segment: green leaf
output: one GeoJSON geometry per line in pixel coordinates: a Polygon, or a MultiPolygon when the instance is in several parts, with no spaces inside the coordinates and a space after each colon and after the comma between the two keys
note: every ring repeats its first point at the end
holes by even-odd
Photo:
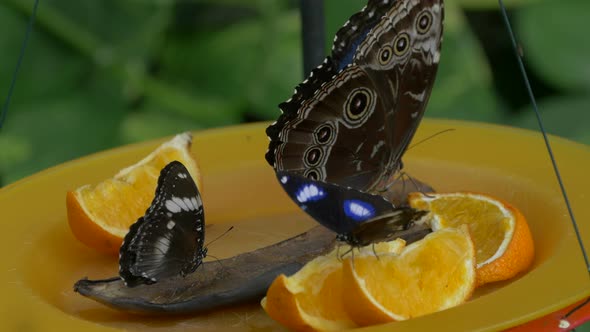
{"type": "MultiPolygon", "coordinates": [[[[11,99],[11,105],[7,117],[12,117],[12,106],[68,92],[77,85],[84,76],[88,62],[79,57],[75,53],[56,42],[40,29],[33,28],[17,78],[14,93],[11,99]]],[[[0,61],[0,100],[5,100],[12,77],[15,70],[27,27],[27,19],[17,12],[0,5],[0,21],[2,25],[0,32],[0,50],[2,50],[2,61],[0,61]]]]}
{"type": "Polygon", "coordinates": [[[442,44],[441,57],[438,72],[426,113],[428,117],[448,118],[479,121],[491,121],[496,122],[500,121],[501,115],[500,108],[491,83],[491,73],[488,63],[478,42],[468,27],[462,12],[452,2],[445,6],[444,39],[442,44]]]}
{"type": "Polygon", "coordinates": [[[191,118],[179,116],[171,116],[169,112],[158,108],[152,105],[148,105],[139,112],[131,113],[123,120],[122,127],[122,138],[125,143],[130,143],[167,136],[186,131],[194,131],[201,127],[191,118]]]}
{"type": "Polygon", "coordinates": [[[276,105],[283,100],[289,98],[295,85],[301,81],[301,67],[299,29],[299,23],[296,11],[288,10],[264,19],[256,18],[241,21],[214,31],[208,31],[186,36],[172,36],[163,51],[161,76],[166,80],[174,80],[180,86],[201,96],[206,96],[244,107],[237,112],[244,112],[248,107],[259,117],[267,119],[277,117],[276,105]]]}
{"type": "MultiPolygon", "coordinates": [[[[476,9],[498,9],[499,5],[498,0],[448,0],[444,2],[446,3],[453,2],[465,8],[476,9]]],[[[503,3],[508,8],[512,8],[531,4],[540,1],[538,0],[504,0],[503,3]]]]}
{"type": "Polygon", "coordinates": [[[28,159],[32,157],[32,150],[31,143],[25,138],[12,135],[2,135],[0,138],[0,170],[4,172],[11,167],[18,164],[23,162],[28,159]]]}
{"type": "Polygon", "coordinates": [[[3,179],[10,182],[59,163],[120,144],[119,131],[120,122],[124,114],[122,110],[122,103],[118,103],[113,99],[103,99],[103,93],[91,94],[83,93],[79,90],[72,92],[72,96],[59,98],[33,101],[26,105],[20,105],[12,109],[12,117],[6,122],[1,137],[11,137],[11,140],[18,142],[26,149],[26,154],[16,162],[6,165],[3,179]]]}
{"type": "MultiPolygon", "coordinates": [[[[545,128],[549,133],[585,143],[590,145],[590,137],[588,127],[590,120],[590,98],[586,96],[564,96],[560,97],[548,98],[540,101],[538,105],[545,128]]],[[[523,115],[512,119],[510,124],[520,127],[535,130],[539,130],[536,116],[531,108],[527,107],[519,113],[523,115]]]]}
{"type": "Polygon", "coordinates": [[[150,80],[144,82],[146,91],[149,92],[148,97],[148,101],[156,103],[170,111],[172,117],[177,115],[189,117],[197,121],[204,127],[209,127],[226,125],[235,123],[241,120],[240,111],[240,105],[237,101],[230,98],[226,99],[212,95],[203,94],[199,92],[187,93],[184,88],[167,84],[164,84],[160,81],[150,80]]]}
{"type": "Polygon", "coordinates": [[[564,0],[560,1],[544,0],[534,6],[530,6],[518,13],[517,29],[521,42],[524,46],[524,59],[545,79],[553,84],[567,90],[590,91],[590,39],[588,33],[588,13],[590,13],[590,1],[584,0],[564,0]]]}
{"type": "Polygon", "coordinates": [[[105,53],[109,48],[112,53],[125,59],[130,58],[145,58],[163,38],[163,34],[172,14],[172,1],[121,1],[117,0],[83,1],[53,0],[50,4],[53,8],[75,25],[82,27],[104,44],[98,45],[105,53]]]}
{"type": "Polygon", "coordinates": [[[273,119],[279,116],[278,104],[291,97],[294,89],[302,80],[302,56],[299,17],[296,12],[290,11],[271,22],[267,29],[272,31],[264,52],[256,74],[252,76],[247,91],[247,99],[255,115],[262,119],[273,119]]]}
{"type": "Polygon", "coordinates": [[[260,40],[263,34],[262,24],[258,20],[245,23],[238,23],[216,32],[209,32],[191,36],[170,36],[163,51],[160,77],[167,81],[175,81],[177,86],[189,91],[194,91],[204,95],[216,95],[223,96],[225,100],[237,100],[245,98],[246,91],[249,81],[254,74],[256,66],[259,64],[260,40]]]}

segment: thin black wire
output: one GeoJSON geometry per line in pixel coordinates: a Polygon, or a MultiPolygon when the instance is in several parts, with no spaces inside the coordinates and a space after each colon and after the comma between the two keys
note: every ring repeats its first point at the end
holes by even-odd
{"type": "Polygon", "coordinates": [[[23,60],[25,51],[32,29],[35,18],[39,0],[35,0],[33,8],[28,24],[26,32],[17,62],[12,78],[9,88],[7,97],[3,106],[0,118],[0,130],[4,123],[8,110],[10,102],[14,89],[16,83],[16,79],[23,60]]]}
{"type": "Polygon", "coordinates": [[[502,0],[498,0],[505,25],[509,33],[514,51],[516,55],[521,73],[523,76],[525,85],[534,111],[537,119],[538,124],[544,139],[545,144],[553,166],[554,172],[556,176],[572,222],[578,242],[583,254],[587,269],[590,270],[590,264],[578,227],[565,187],[561,177],[559,169],[550,144],[546,130],[545,130],[541,116],[537,106],[536,100],[526,72],[516,39],[515,34],[514,34],[504,5],[502,0]]]}
{"type": "Polygon", "coordinates": [[[583,307],[587,304],[590,303],[590,298],[587,298],[586,300],[575,307],[573,308],[562,317],[562,319],[566,319],[571,315],[583,307]]]}

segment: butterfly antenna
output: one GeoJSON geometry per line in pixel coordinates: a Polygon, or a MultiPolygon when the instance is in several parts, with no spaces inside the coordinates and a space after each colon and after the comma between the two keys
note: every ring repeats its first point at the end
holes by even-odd
{"type": "Polygon", "coordinates": [[[450,129],[446,129],[433,134],[425,138],[424,138],[417,142],[411,145],[406,149],[409,150],[431,139],[442,134],[456,130],[453,128],[448,128],[450,129]]]}
{"type": "Polygon", "coordinates": [[[8,110],[11,98],[13,94],[14,89],[19,70],[21,66],[27,44],[31,33],[36,15],[39,0],[35,0],[25,35],[15,69],[13,73],[7,96],[1,111],[0,118],[0,129],[1,129],[5,120],[8,110]]]}
{"type": "MultiPolygon", "coordinates": [[[[211,241],[206,244],[205,247],[207,247],[211,244],[218,240],[225,235],[235,227],[233,226],[232,226],[223,233],[211,241]]],[[[223,269],[223,266],[219,258],[215,256],[207,254],[209,255],[206,256],[214,258],[221,266],[223,269]]]]}
{"type": "Polygon", "coordinates": [[[375,249],[375,243],[372,243],[372,250],[377,260],[381,260],[380,259],[375,249]]]}
{"type": "MultiPolygon", "coordinates": [[[[224,236],[235,227],[233,226],[232,226],[223,233],[216,238],[211,241],[204,246],[207,247],[211,244],[218,240],[222,237],[224,236]]],[[[211,257],[213,257],[212,255],[211,257]]]]}
{"type": "Polygon", "coordinates": [[[556,160],[554,156],[548,136],[543,124],[542,118],[538,108],[534,94],[526,72],[522,58],[522,48],[516,41],[516,37],[512,29],[503,0],[498,0],[502,17],[511,40],[512,44],[518,63],[533,110],[536,116],[537,121],[545,143],[546,148],[550,158],[556,178],[560,187],[576,236],[586,264],[587,271],[590,271],[590,262],[584,246],[572,208],[563,182],[560,173],[556,160]]]}

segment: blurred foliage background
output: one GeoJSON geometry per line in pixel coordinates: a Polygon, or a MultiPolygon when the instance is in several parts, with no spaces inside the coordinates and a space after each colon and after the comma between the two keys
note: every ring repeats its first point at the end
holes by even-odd
{"type": "MultiPolygon", "coordinates": [[[[191,130],[273,119],[279,115],[277,104],[290,97],[294,88],[303,78],[298,0],[93,0],[89,1],[41,0],[32,36],[28,46],[4,127],[0,129],[0,184],[4,185],[58,163],[119,145],[191,130]]],[[[445,0],[445,31],[440,69],[427,111],[426,117],[451,118],[498,123],[536,129],[536,124],[498,8],[498,0],[445,0]]],[[[549,132],[590,144],[590,96],[590,36],[586,25],[590,16],[590,0],[505,0],[522,47],[533,86],[549,132]]],[[[0,0],[0,99],[5,100],[34,0],[0,0]]],[[[336,31],[350,15],[364,6],[365,0],[326,0],[326,53],[336,31]]]]}

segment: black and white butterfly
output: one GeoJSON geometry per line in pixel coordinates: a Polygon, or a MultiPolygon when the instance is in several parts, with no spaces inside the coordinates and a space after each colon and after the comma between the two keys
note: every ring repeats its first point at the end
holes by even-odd
{"type": "Polygon", "coordinates": [[[374,243],[392,240],[398,237],[400,232],[407,230],[428,213],[427,212],[409,207],[396,207],[381,196],[369,194],[350,188],[345,188],[334,184],[313,180],[301,175],[285,171],[278,171],[276,174],[279,181],[285,191],[296,204],[319,223],[338,234],[337,239],[355,247],[365,246],[374,243]]]}
{"type": "Polygon", "coordinates": [[[205,229],[204,212],[202,201],[199,191],[189,172],[183,164],[174,160],[162,169],[159,177],[154,199],[143,217],[139,218],[131,227],[122,244],[119,257],[119,272],[120,276],[128,287],[132,287],[142,284],[151,284],[163,279],[179,275],[184,276],[195,271],[206,256],[207,250],[204,246],[205,229]]]}

